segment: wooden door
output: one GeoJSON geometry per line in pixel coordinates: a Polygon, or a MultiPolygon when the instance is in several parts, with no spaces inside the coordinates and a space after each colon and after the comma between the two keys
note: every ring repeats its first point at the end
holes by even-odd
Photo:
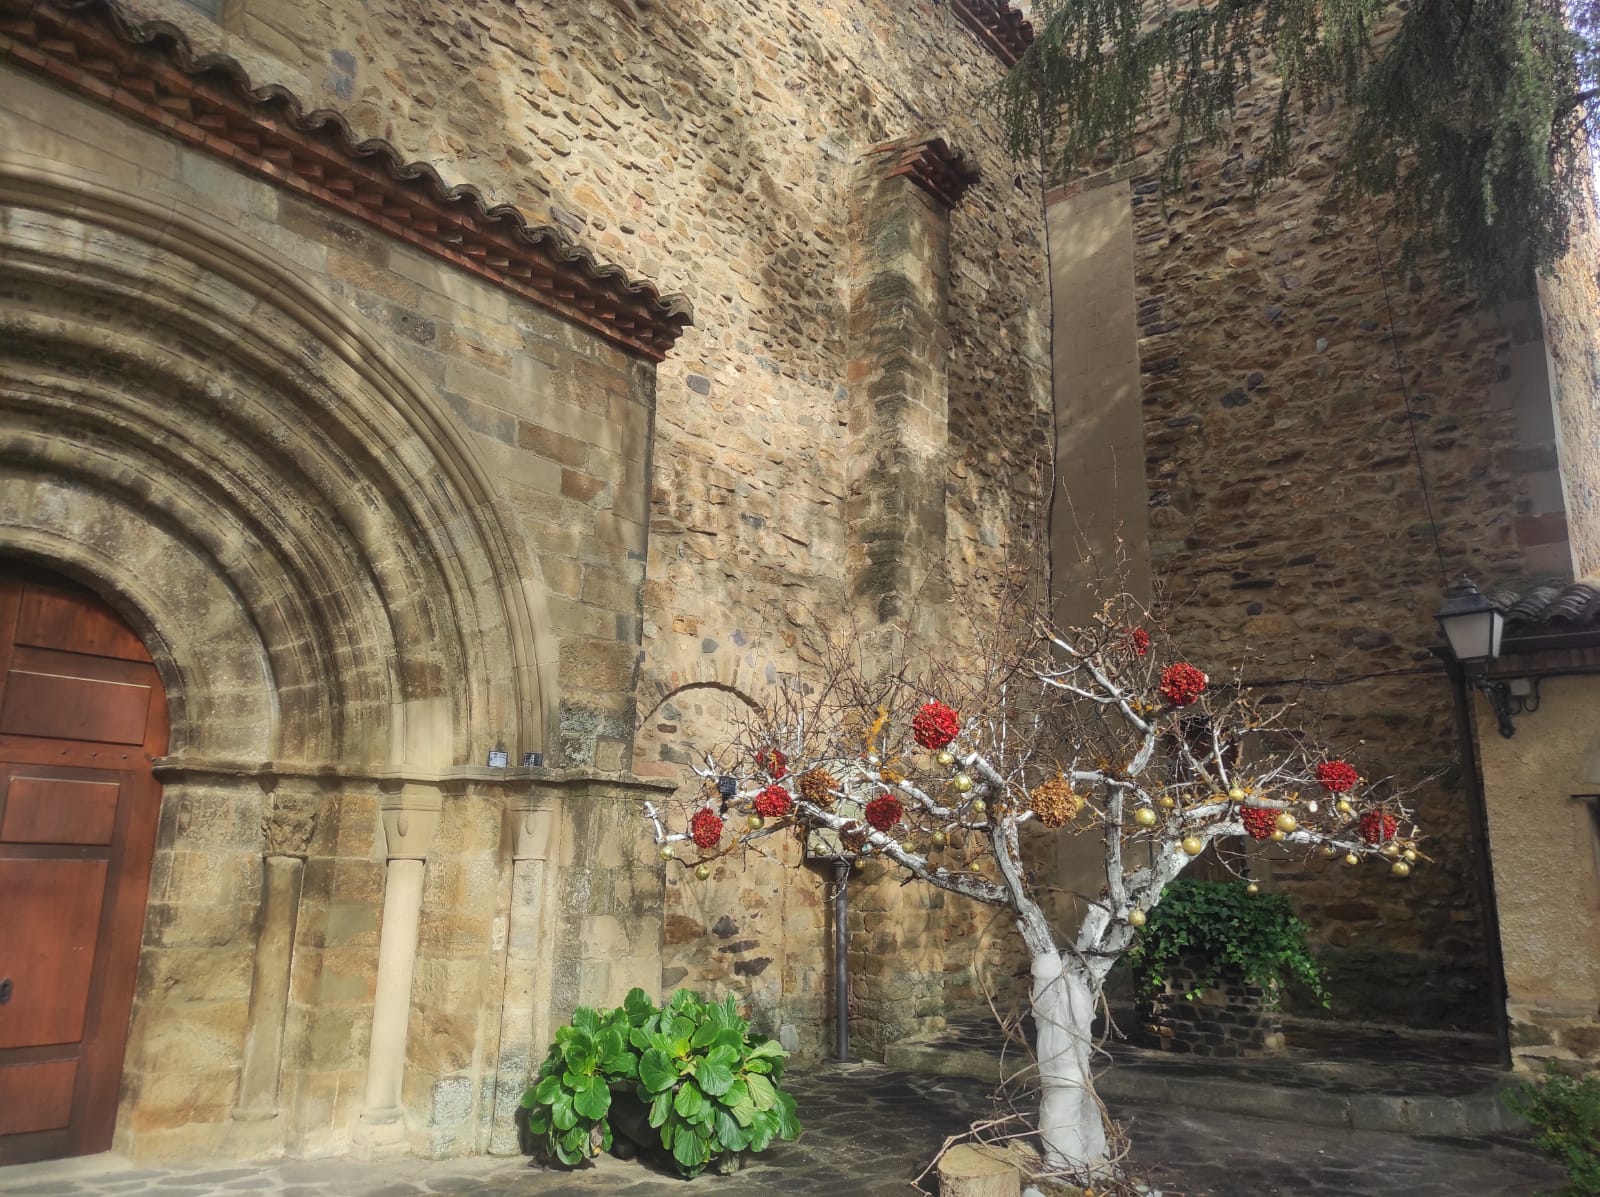
{"type": "Polygon", "coordinates": [[[160,796],[150,762],[167,747],[167,705],[155,670],[140,640],[96,597],[50,576],[0,572],[0,1164],[107,1150],[111,1143],[136,974],[160,796]]]}

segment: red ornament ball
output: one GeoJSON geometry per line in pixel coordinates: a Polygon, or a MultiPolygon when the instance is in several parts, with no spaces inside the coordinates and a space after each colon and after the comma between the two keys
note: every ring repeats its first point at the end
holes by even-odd
{"type": "Polygon", "coordinates": [[[754,799],[754,807],[757,813],[766,818],[781,818],[789,813],[792,806],[792,801],[788,792],[783,786],[774,784],[763,789],[754,799]]]}
{"type": "Polygon", "coordinates": [[[1328,792],[1335,793],[1345,793],[1353,788],[1359,779],[1359,775],[1354,767],[1342,760],[1332,760],[1319,763],[1316,768],[1317,779],[1328,792]]]}
{"type": "Polygon", "coordinates": [[[1241,815],[1246,831],[1254,840],[1269,840],[1276,827],[1276,811],[1254,807],[1247,807],[1242,810],[1241,815]]]}
{"type": "Polygon", "coordinates": [[[1151,638],[1148,632],[1142,628],[1135,627],[1126,631],[1125,636],[1125,642],[1128,648],[1137,656],[1145,656],[1150,648],[1151,638]]]}
{"type": "Polygon", "coordinates": [[[1180,707],[1190,705],[1196,701],[1204,690],[1208,681],[1207,675],[1192,665],[1185,663],[1176,663],[1163,668],[1159,691],[1173,706],[1180,707]]]}
{"type": "Polygon", "coordinates": [[[900,821],[903,811],[901,803],[896,799],[887,795],[882,795],[867,802],[864,813],[866,821],[876,830],[886,833],[900,821]]]}
{"type": "Polygon", "coordinates": [[[1359,830],[1363,840],[1370,844],[1386,842],[1395,838],[1398,827],[1398,820],[1391,814],[1374,810],[1363,814],[1359,822],[1359,830]]]}
{"type": "Polygon", "coordinates": [[[717,846],[722,836],[724,824],[722,819],[708,808],[700,808],[693,816],[690,823],[691,838],[699,849],[708,850],[717,846]]]}
{"type": "Polygon", "coordinates": [[[960,730],[960,718],[958,713],[941,702],[935,700],[924,703],[912,720],[913,737],[919,745],[928,750],[942,749],[954,741],[960,730]]]}
{"type": "Polygon", "coordinates": [[[757,751],[755,755],[755,763],[775,781],[782,780],[787,774],[787,759],[784,753],[775,747],[769,746],[757,751]]]}

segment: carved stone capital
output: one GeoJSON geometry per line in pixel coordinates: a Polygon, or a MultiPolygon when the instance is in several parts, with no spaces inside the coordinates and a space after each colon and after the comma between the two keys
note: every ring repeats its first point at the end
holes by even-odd
{"type": "Polygon", "coordinates": [[[262,820],[261,826],[264,839],[263,855],[267,857],[289,857],[302,859],[307,856],[317,817],[316,809],[308,806],[274,803],[262,820]]]}
{"type": "Polygon", "coordinates": [[[407,783],[394,792],[384,794],[380,802],[381,813],[386,842],[386,853],[389,860],[425,860],[437,830],[442,806],[442,791],[438,786],[407,783]]]}

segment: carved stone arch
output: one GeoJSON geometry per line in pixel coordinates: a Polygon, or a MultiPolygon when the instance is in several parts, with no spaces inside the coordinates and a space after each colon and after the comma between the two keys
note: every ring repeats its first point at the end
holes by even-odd
{"type": "Polygon", "coordinates": [[[0,168],[0,249],[9,286],[0,303],[0,413],[0,547],[63,565],[112,599],[152,643],[174,699],[173,747],[187,753],[382,768],[440,768],[475,760],[487,744],[533,749],[553,740],[555,661],[537,565],[453,419],[373,336],[279,261],[181,204],[151,202],[57,172],[9,164],[0,168]]]}

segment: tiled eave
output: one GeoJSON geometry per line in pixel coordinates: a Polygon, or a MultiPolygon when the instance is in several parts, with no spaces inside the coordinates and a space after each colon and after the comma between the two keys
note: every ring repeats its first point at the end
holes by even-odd
{"type": "Polygon", "coordinates": [[[1034,37],[1032,25],[1021,12],[1011,7],[1009,0],[949,0],[951,8],[959,20],[969,28],[988,49],[1008,67],[1014,66],[1032,42],[1034,37]]]}
{"type": "Polygon", "coordinates": [[[980,169],[941,137],[928,137],[913,141],[894,141],[875,146],[871,152],[885,156],[884,178],[905,177],[948,209],[955,207],[967,190],[981,180],[980,169]]]}
{"type": "Polygon", "coordinates": [[[1502,657],[1560,648],[1600,645],[1600,579],[1591,578],[1562,585],[1539,586],[1520,593],[1506,591],[1492,592],[1487,596],[1507,614],[1502,645],[1502,657]]]}
{"type": "Polygon", "coordinates": [[[662,360],[693,316],[685,299],[660,293],[648,282],[630,280],[621,268],[599,262],[554,226],[531,223],[512,205],[488,206],[475,187],[446,184],[432,165],[405,161],[388,141],[359,140],[341,114],[324,108],[305,113],[298,99],[281,86],[254,87],[240,64],[224,55],[195,55],[182,31],[164,22],[135,23],[106,0],[65,8],[36,0],[0,0],[0,57],[275,184],[301,193],[491,282],[651,360],[662,360]]]}

